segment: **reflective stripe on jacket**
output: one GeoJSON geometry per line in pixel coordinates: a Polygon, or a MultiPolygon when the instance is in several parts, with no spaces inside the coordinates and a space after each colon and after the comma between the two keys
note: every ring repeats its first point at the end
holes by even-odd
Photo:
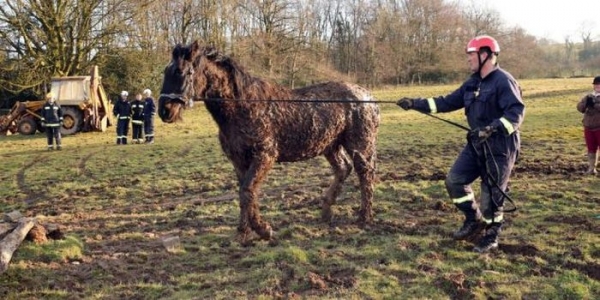
{"type": "Polygon", "coordinates": [[[131,103],[132,117],[133,120],[143,120],[144,114],[144,103],[140,100],[136,100],[131,103]]]}
{"type": "Polygon", "coordinates": [[[131,109],[131,105],[128,101],[120,99],[115,104],[113,108],[113,114],[114,116],[119,118],[120,119],[129,119],[131,115],[132,111],[131,109]]]}
{"type": "Polygon", "coordinates": [[[51,103],[47,102],[42,108],[41,111],[41,121],[47,124],[45,125],[48,126],[53,126],[50,124],[56,124],[56,126],[60,126],[60,124],[59,123],[63,121],[63,116],[61,107],[55,102],[51,104],[51,103]]]}

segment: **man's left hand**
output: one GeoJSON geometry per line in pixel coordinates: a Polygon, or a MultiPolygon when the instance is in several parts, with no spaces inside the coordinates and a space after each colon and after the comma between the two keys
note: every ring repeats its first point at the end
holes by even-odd
{"type": "Polygon", "coordinates": [[[469,139],[474,142],[478,144],[484,143],[495,131],[495,129],[491,126],[486,126],[484,127],[475,129],[469,132],[469,139]]]}

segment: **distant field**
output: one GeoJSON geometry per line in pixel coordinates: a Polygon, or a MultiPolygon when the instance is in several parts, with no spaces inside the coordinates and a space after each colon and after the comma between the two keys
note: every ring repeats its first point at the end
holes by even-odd
{"type": "MultiPolygon", "coordinates": [[[[449,237],[463,219],[450,202],[444,188],[444,177],[465,142],[465,131],[416,112],[402,110],[392,104],[383,104],[378,145],[378,168],[374,202],[375,222],[365,230],[354,225],[360,197],[356,175],[351,175],[334,210],[334,222],[330,225],[319,222],[319,196],[329,183],[331,173],[325,158],[275,165],[261,191],[261,212],[276,230],[277,243],[259,242],[244,248],[235,240],[239,212],[234,171],[217,144],[217,127],[200,103],[185,113],[184,123],[168,125],[157,120],[157,144],[115,146],[114,126],[106,133],[93,132],[64,137],[64,151],[45,152],[45,135],[0,137],[0,213],[18,210],[43,222],[61,225],[67,239],[38,245],[26,241],[15,253],[8,270],[0,276],[0,299],[484,299],[600,299],[600,177],[583,176],[586,163],[580,113],[575,110],[576,102],[591,89],[591,78],[521,81],[527,110],[522,130],[522,153],[511,180],[511,195],[519,209],[508,216],[498,252],[482,255],[471,252],[472,243],[454,241],[449,237]],[[159,240],[166,236],[179,236],[182,247],[168,253],[159,240]]],[[[378,100],[393,100],[403,97],[444,95],[457,85],[405,87],[373,91],[378,100]]],[[[437,116],[465,125],[462,111],[437,116]]]]}

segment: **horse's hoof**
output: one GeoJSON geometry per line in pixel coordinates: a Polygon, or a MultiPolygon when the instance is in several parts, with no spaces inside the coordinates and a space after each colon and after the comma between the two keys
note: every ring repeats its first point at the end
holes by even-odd
{"type": "Polygon", "coordinates": [[[238,227],[238,232],[237,239],[240,245],[244,247],[252,246],[254,243],[251,233],[251,231],[247,228],[238,227]]]}
{"type": "Polygon", "coordinates": [[[373,218],[371,217],[360,215],[357,221],[357,223],[360,228],[364,228],[369,225],[372,224],[373,220],[373,218]]]}
{"type": "Polygon", "coordinates": [[[272,227],[268,224],[266,224],[264,230],[263,229],[260,235],[263,240],[271,240],[271,239],[273,236],[273,232],[272,227]]]}
{"type": "Polygon", "coordinates": [[[332,213],[330,209],[328,210],[322,210],[321,217],[321,221],[325,223],[330,223],[332,219],[332,213]]]}
{"type": "Polygon", "coordinates": [[[272,238],[268,241],[268,245],[272,247],[278,246],[279,244],[279,242],[277,238],[272,238]]]}
{"type": "Polygon", "coordinates": [[[241,241],[240,240],[240,245],[243,247],[249,247],[254,246],[254,239],[246,239],[241,241]]]}

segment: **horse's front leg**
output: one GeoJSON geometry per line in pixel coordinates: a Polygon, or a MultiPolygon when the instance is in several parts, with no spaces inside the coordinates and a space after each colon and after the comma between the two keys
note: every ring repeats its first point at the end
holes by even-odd
{"type": "Polygon", "coordinates": [[[272,167],[275,160],[274,156],[263,155],[258,157],[254,157],[248,168],[241,178],[240,183],[239,195],[240,201],[240,223],[238,229],[242,235],[243,242],[247,242],[247,236],[250,228],[256,232],[262,239],[269,240],[272,236],[272,230],[271,225],[261,219],[259,209],[258,194],[260,185],[264,180],[268,172],[272,167]]]}

